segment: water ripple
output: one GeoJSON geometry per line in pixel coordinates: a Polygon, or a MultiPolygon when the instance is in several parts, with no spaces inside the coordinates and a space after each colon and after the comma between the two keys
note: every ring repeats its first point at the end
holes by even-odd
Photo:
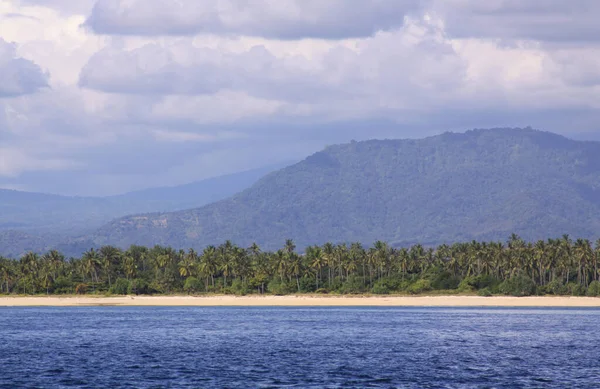
{"type": "Polygon", "coordinates": [[[57,388],[119,387],[126,388],[499,388],[597,388],[600,373],[600,333],[596,331],[600,310],[473,309],[418,308],[206,308],[78,307],[74,308],[0,308],[0,388],[30,387],[57,388]]]}

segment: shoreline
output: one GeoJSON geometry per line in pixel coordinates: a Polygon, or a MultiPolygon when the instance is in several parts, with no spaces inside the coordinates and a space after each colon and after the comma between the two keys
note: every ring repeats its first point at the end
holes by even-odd
{"type": "Polygon", "coordinates": [[[323,296],[309,295],[257,296],[212,295],[214,296],[118,296],[112,297],[96,296],[4,296],[0,297],[0,307],[39,307],[44,306],[53,307],[99,306],[168,306],[174,307],[193,306],[205,307],[216,306],[253,306],[328,307],[347,306],[366,307],[500,307],[561,307],[565,308],[588,307],[600,307],[600,298],[592,297],[546,296],[517,297],[505,296],[494,296],[490,297],[449,295],[443,296],[323,296]]]}

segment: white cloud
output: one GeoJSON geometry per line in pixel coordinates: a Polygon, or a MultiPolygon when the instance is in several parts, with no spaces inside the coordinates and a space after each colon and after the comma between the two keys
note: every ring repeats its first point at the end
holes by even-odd
{"type": "Polygon", "coordinates": [[[36,63],[17,56],[16,49],[16,45],[5,41],[0,36],[0,98],[5,97],[14,97],[22,95],[34,93],[40,89],[48,86],[48,77],[36,63]]]}

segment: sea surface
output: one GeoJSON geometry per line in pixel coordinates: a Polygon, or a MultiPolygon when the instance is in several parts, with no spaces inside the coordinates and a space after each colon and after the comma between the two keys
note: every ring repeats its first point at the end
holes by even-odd
{"type": "Polygon", "coordinates": [[[0,388],[378,388],[600,388],[600,310],[588,309],[361,308],[181,307],[70,307],[66,308],[0,308],[0,388]]]}

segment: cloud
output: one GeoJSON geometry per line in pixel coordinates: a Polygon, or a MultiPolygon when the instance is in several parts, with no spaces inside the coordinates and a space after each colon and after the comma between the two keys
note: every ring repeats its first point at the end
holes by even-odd
{"type": "Polygon", "coordinates": [[[48,86],[48,74],[44,73],[38,65],[31,61],[17,57],[15,45],[7,42],[0,37],[0,98],[13,97],[37,92],[40,89],[48,86]]]}
{"type": "Polygon", "coordinates": [[[70,15],[75,14],[88,15],[92,8],[96,0],[15,0],[19,5],[23,7],[31,6],[49,8],[55,9],[62,13],[70,15]]]}
{"type": "Polygon", "coordinates": [[[79,85],[85,87],[111,93],[152,94],[158,95],[171,94],[212,94],[227,86],[229,82],[224,73],[219,68],[220,53],[212,50],[196,50],[197,60],[188,65],[177,63],[171,53],[156,44],[148,44],[138,49],[127,51],[108,47],[94,54],[81,71],[79,85]]]}
{"type": "Polygon", "coordinates": [[[600,40],[600,25],[597,18],[600,13],[600,3],[596,0],[554,0],[534,1],[512,0],[434,0],[434,6],[430,9],[431,13],[436,15],[444,21],[445,29],[450,36],[458,38],[482,38],[510,40],[529,40],[560,43],[571,42],[592,42],[600,40]]]}
{"type": "Polygon", "coordinates": [[[25,171],[30,171],[32,170],[39,171],[65,170],[64,169],[71,166],[72,162],[70,161],[58,158],[33,158],[22,151],[11,148],[0,147],[0,177],[3,176],[13,177],[18,175],[25,171]]]}
{"type": "Polygon", "coordinates": [[[420,0],[354,0],[350,2],[343,0],[255,0],[250,2],[245,0],[98,0],[85,24],[95,33],[114,35],[143,35],[154,36],[167,35],[224,34],[242,35],[287,40],[307,38],[339,39],[344,38],[369,36],[380,30],[386,30],[402,26],[405,15],[419,7],[420,0]]]}
{"type": "Polygon", "coordinates": [[[17,44],[1,43],[3,63],[34,65],[49,88],[24,86],[19,77],[10,76],[0,87],[17,84],[21,92],[0,100],[0,185],[70,194],[104,195],[151,186],[177,184],[290,159],[299,159],[329,144],[372,138],[420,137],[450,130],[458,131],[471,128],[528,126],[564,133],[595,133],[600,116],[600,54],[594,35],[585,32],[595,30],[596,3],[555,1],[530,2],[459,0],[386,1],[217,0],[213,1],[101,0],[96,3],[67,0],[0,0],[0,38],[17,44]]]}
{"type": "Polygon", "coordinates": [[[434,93],[441,97],[445,90],[460,87],[466,72],[466,65],[448,42],[444,41],[435,28],[415,21],[396,31],[378,33],[353,45],[331,44],[327,50],[311,56],[283,53],[270,46],[268,41],[240,52],[194,46],[194,42],[186,40],[161,45],[154,43],[131,49],[110,46],[94,55],[81,71],[79,86],[109,93],[148,95],[167,95],[212,96],[218,93],[245,94],[253,98],[272,102],[282,110],[301,112],[308,107],[318,105],[318,110],[337,105],[349,107],[350,112],[355,110],[354,103],[363,104],[363,112],[382,102],[386,109],[394,107],[406,108],[421,99],[423,104],[432,101],[429,94],[434,93]]]}

